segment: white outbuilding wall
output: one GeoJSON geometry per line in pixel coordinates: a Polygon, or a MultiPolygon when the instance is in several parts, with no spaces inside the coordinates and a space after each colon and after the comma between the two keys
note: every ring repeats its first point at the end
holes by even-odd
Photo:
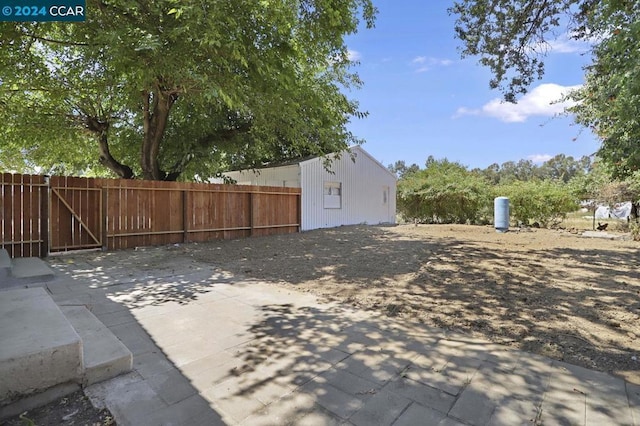
{"type": "Polygon", "coordinates": [[[246,170],[224,173],[241,184],[302,187],[302,222],[301,227],[302,231],[323,228],[335,227],[343,225],[395,223],[396,211],[396,177],[362,148],[355,146],[342,153],[339,159],[329,155],[330,163],[327,171],[324,163],[325,159],[320,157],[302,161],[298,164],[255,170],[246,170]]]}
{"type": "Polygon", "coordinates": [[[322,157],[300,162],[302,182],[302,230],[306,230],[356,224],[368,224],[395,223],[396,205],[396,177],[360,147],[356,146],[350,149],[353,157],[348,153],[343,153],[339,159],[332,159],[329,171],[324,168],[322,157]],[[329,194],[335,187],[339,188],[339,199],[329,194]]]}

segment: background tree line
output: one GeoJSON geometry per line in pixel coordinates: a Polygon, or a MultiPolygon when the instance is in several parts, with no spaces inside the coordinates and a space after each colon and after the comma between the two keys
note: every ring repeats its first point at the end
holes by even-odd
{"type": "Polygon", "coordinates": [[[443,159],[437,160],[430,156],[422,168],[416,164],[407,165],[403,160],[387,167],[399,177],[397,196],[398,212],[404,220],[425,223],[454,223],[487,224],[493,221],[493,199],[498,196],[509,196],[512,219],[526,225],[538,224],[544,226],[556,223],[568,214],[585,205],[594,209],[599,203],[608,204],[632,200],[637,208],[640,200],[640,174],[636,173],[624,179],[613,179],[605,163],[599,160],[595,161],[586,156],[578,159],[560,154],[539,165],[527,160],[491,165],[484,169],[470,169],[459,163],[443,159]]]}

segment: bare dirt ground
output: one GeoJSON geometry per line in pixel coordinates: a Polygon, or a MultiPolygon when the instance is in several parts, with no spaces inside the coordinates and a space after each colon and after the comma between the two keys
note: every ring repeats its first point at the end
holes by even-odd
{"type": "Polygon", "coordinates": [[[455,225],[402,225],[393,227],[354,226],[279,236],[183,245],[180,251],[197,260],[246,277],[281,283],[319,296],[383,314],[439,327],[464,331],[486,339],[589,368],[610,372],[640,385],[640,282],[638,242],[581,237],[562,230],[533,229],[527,232],[498,233],[491,227],[455,225]]]}
{"type": "Polygon", "coordinates": [[[100,410],[94,407],[81,390],[36,409],[30,410],[17,416],[8,419],[3,422],[0,421],[0,425],[7,426],[43,426],[54,425],[77,426],[115,426],[116,424],[108,410],[104,409],[100,410]]]}

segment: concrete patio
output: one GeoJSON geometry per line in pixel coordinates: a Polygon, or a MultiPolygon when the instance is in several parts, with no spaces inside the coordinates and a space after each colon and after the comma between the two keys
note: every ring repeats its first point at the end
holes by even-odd
{"type": "Polygon", "coordinates": [[[308,294],[295,292],[275,284],[249,281],[180,254],[179,249],[163,247],[110,253],[96,253],[50,258],[49,262],[57,278],[44,284],[59,306],[84,305],[114,333],[133,354],[133,372],[88,387],[84,390],[95,404],[108,407],[119,425],[280,425],[285,424],[316,425],[350,424],[357,425],[511,425],[515,424],[640,425],[640,388],[615,377],[461,335],[408,323],[320,301],[308,294]]]}

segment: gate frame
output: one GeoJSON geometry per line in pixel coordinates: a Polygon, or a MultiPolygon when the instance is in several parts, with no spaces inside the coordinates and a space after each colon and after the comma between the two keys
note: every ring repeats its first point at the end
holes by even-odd
{"type": "MultiPolygon", "coordinates": [[[[55,187],[49,184],[51,203],[53,205],[53,197],[56,196],[66,208],[66,209],[79,224],[87,233],[94,242],[94,243],[71,246],[64,246],[54,247],[52,241],[49,241],[48,250],[49,255],[53,251],[58,251],[62,252],[70,250],[89,249],[96,249],[104,247],[101,239],[103,235],[102,226],[103,228],[103,209],[102,207],[103,197],[101,193],[99,199],[98,214],[100,227],[97,233],[92,232],[80,216],[62,195],[59,190],[84,191],[91,192],[89,191],[103,192],[102,188],[62,187],[55,187]]],[[[50,211],[48,219],[49,223],[49,228],[53,234],[53,224],[50,220],[51,214],[50,211]]]]}

